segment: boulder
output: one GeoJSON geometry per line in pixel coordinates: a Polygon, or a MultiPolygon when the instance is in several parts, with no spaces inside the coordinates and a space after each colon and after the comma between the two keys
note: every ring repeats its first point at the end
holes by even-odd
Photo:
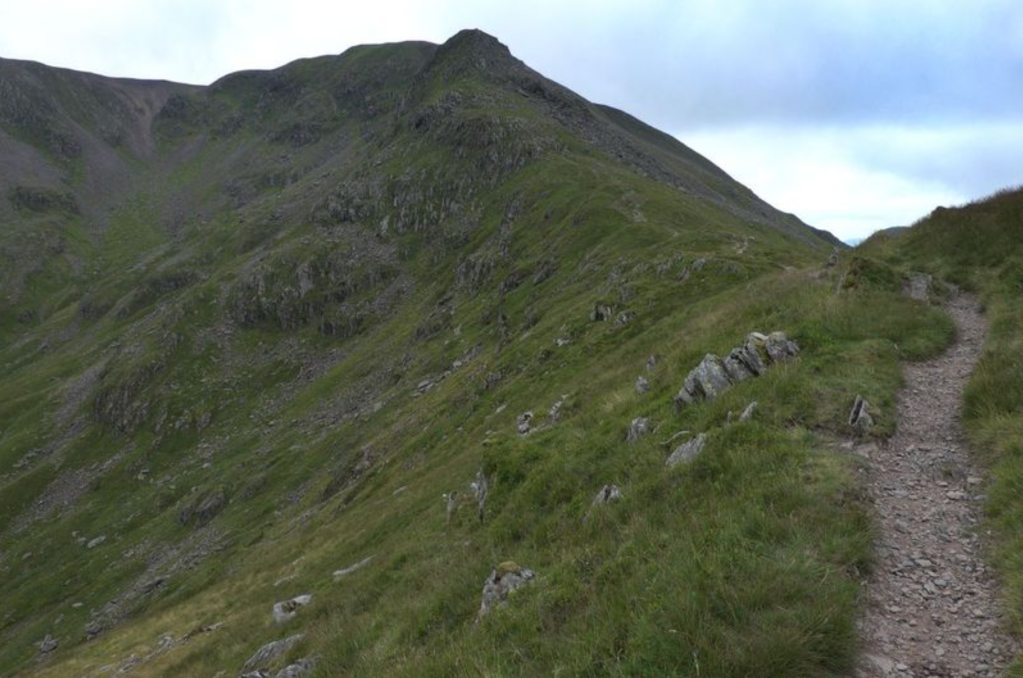
{"type": "Polygon", "coordinates": [[[35,644],[39,650],[40,654],[47,654],[57,649],[59,642],[57,639],[53,638],[51,634],[46,634],[43,640],[35,644]]]}
{"type": "Polygon", "coordinates": [[[848,423],[850,426],[862,433],[866,432],[874,426],[874,421],[870,413],[869,403],[859,395],[857,395],[852,409],[849,416],[848,423]]]}
{"type": "Polygon", "coordinates": [[[770,334],[765,343],[765,348],[772,362],[783,362],[795,356],[799,353],[799,346],[793,341],[788,339],[784,332],[777,331],[770,334]]]}
{"type": "Polygon", "coordinates": [[[275,674],[274,678],[296,678],[311,672],[314,669],[317,662],[316,657],[305,657],[292,664],[285,667],[275,674]]]}
{"type": "Polygon", "coordinates": [[[626,325],[633,321],[636,315],[634,311],[624,310],[616,315],[613,325],[616,327],[621,327],[626,325]]]}
{"type": "Polygon", "coordinates": [[[531,570],[521,567],[513,561],[507,561],[497,566],[490,574],[484,582],[481,605],[476,620],[477,624],[485,616],[497,607],[505,605],[510,594],[533,580],[536,576],[531,570]]]}
{"type": "Polygon", "coordinates": [[[517,417],[516,422],[516,428],[518,433],[524,436],[529,434],[532,430],[531,421],[533,417],[533,413],[531,411],[527,411],[517,417]]]}
{"type": "Polygon", "coordinates": [[[913,299],[925,302],[929,301],[929,295],[932,282],[932,278],[929,274],[921,273],[910,273],[906,282],[903,286],[903,292],[913,299]]]}
{"type": "Polygon", "coordinates": [[[667,467],[673,467],[689,461],[693,459],[701,453],[705,445],[707,436],[704,432],[676,447],[666,461],[667,467]]]}
{"type": "Polygon", "coordinates": [[[751,333],[747,337],[743,345],[732,349],[723,362],[724,369],[734,384],[749,378],[762,375],[766,370],[766,365],[764,359],[766,337],[758,333],[751,333]]]}
{"type": "Polygon", "coordinates": [[[739,418],[739,423],[746,422],[751,420],[758,406],[757,401],[752,401],[743,411],[739,418]]]}
{"type": "Polygon", "coordinates": [[[106,535],[102,535],[87,541],[86,548],[90,550],[100,545],[106,541],[106,535]]]}
{"type": "Polygon", "coordinates": [[[300,608],[310,603],[312,598],[311,594],[305,594],[286,601],[276,603],[273,607],[273,619],[278,623],[282,623],[291,619],[296,615],[300,608]]]}
{"type": "Polygon", "coordinates": [[[611,305],[603,303],[596,303],[590,314],[590,320],[594,322],[603,322],[611,320],[614,315],[614,307],[611,305]]]}
{"type": "Polygon", "coordinates": [[[636,393],[640,394],[644,394],[650,391],[650,386],[649,382],[647,378],[643,376],[639,376],[636,380],[635,385],[635,389],[636,393]]]}
{"type": "Polygon", "coordinates": [[[595,497],[592,503],[594,505],[602,505],[611,503],[619,500],[623,497],[620,488],[614,484],[610,484],[608,485],[604,485],[595,497]]]}
{"type": "Polygon", "coordinates": [[[270,642],[263,646],[252,655],[246,662],[242,668],[242,673],[251,672],[266,668],[275,659],[284,654],[305,636],[300,633],[278,640],[270,642]]]}
{"type": "Polygon", "coordinates": [[[626,441],[631,444],[635,442],[640,438],[648,434],[651,429],[649,419],[644,417],[642,417],[633,419],[627,432],[626,441]]]}
{"type": "Polygon", "coordinates": [[[685,380],[683,386],[674,399],[677,409],[701,400],[713,400],[731,385],[728,376],[720,359],[712,354],[707,354],[698,366],[691,371],[685,380]]]}

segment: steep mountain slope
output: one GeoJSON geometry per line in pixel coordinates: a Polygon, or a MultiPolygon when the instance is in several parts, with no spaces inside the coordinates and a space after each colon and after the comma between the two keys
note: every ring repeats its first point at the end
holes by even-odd
{"type": "MultiPolygon", "coordinates": [[[[707,160],[623,113],[592,104],[527,68],[489,35],[466,30],[446,42],[367,46],[269,71],[231,74],[208,87],[112,80],[17,62],[0,61],[0,195],[4,195],[0,286],[0,673],[92,676],[119,669],[141,675],[232,675],[263,643],[304,633],[266,668],[313,656],[319,675],[597,674],[808,675],[848,668],[855,645],[856,576],[868,564],[869,528],[847,460],[827,450],[822,436],[847,431],[846,414],[856,393],[890,406],[901,357],[930,355],[949,341],[950,325],[940,313],[901,297],[889,276],[854,275],[835,293],[847,265],[820,269],[835,240],[768,206],[707,160]],[[707,352],[725,353],[753,330],[785,330],[803,352],[707,403],[677,409],[672,397],[707,352]],[[506,607],[473,624],[487,573],[516,572],[511,559],[538,573],[506,607]],[[707,432],[705,451],[692,463],[668,470],[664,461],[680,441],[707,432]],[[271,606],[303,593],[313,598],[288,621],[273,622],[271,606]],[[620,486],[622,501],[593,508],[593,497],[605,483],[620,486]],[[724,425],[753,398],[760,402],[754,421],[724,425]]],[[[882,409],[877,433],[892,429],[882,409]]]]}

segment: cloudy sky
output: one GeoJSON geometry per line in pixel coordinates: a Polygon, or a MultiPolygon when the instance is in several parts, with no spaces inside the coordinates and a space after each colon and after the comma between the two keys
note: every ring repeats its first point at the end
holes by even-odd
{"type": "Polygon", "coordinates": [[[527,0],[504,1],[319,0],[0,0],[0,55],[107,74],[207,83],[233,70],[273,67],[303,56],[338,53],[354,44],[414,39],[441,42],[462,27],[477,27],[497,36],[528,64],[591,99],[627,110],[700,151],[773,204],[850,241],[881,227],[910,223],[939,204],[956,204],[1023,181],[1023,2],[1012,0],[527,0]]]}

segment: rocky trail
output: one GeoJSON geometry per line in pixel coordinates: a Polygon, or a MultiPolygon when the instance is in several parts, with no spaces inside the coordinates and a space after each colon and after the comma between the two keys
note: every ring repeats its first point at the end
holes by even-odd
{"type": "Polygon", "coordinates": [[[981,352],[987,326],[976,298],[962,293],[950,302],[947,309],[957,325],[958,341],[944,354],[926,362],[906,364],[904,371],[906,383],[899,397],[897,434],[885,444],[868,448],[867,482],[879,527],[876,570],[868,584],[866,612],[860,622],[866,650],[856,675],[863,678],[883,676],[920,677],[1000,676],[1018,649],[1017,643],[1005,632],[998,605],[997,581],[983,561],[983,541],[978,529],[984,482],[967,449],[961,426],[961,402],[964,388],[981,352]]]}

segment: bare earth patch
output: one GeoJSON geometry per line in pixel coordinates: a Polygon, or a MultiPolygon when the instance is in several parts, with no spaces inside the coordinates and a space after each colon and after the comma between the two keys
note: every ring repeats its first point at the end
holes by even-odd
{"type": "Polygon", "coordinates": [[[880,676],[919,677],[1000,676],[1018,649],[1018,643],[1007,634],[999,609],[998,582],[984,563],[982,535],[978,534],[984,481],[967,448],[961,426],[962,392],[980,355],[987,328],[976,298],[962,293],[949,303],[948,310],[957,325],[958,341],[943,355],[925,362],[907,364],[903,370],[906,382],[898,401],[898,431],[889,442],[868,452],[868,485],[879,529],[877,566],[867,590],[867,608],[860,625],[866,648],[856,675],[864,678],[880,676]]]}

